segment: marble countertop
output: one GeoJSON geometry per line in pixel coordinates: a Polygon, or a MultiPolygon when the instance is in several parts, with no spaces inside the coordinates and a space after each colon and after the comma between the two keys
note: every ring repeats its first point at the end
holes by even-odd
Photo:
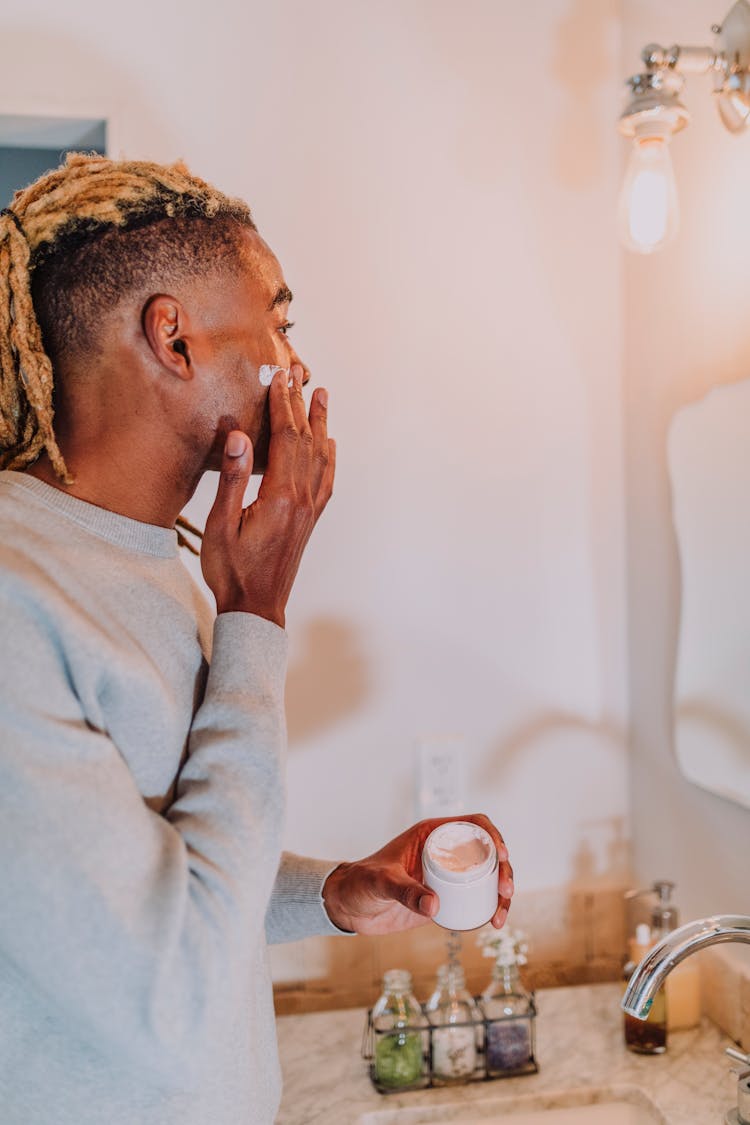
{"type": "Polygon", "coordinates": [[[726,1111],[736,1104],[736,1080],[723,1049],[732,1042],[708,1020],[694,1030],[670,1033],[667,1053],[661,1056],[641,1056],[624,1048],[619,1000],[622,991],[616,983],[543,990],[537,993],[537,1054],[539,1073],[521,1077],[471,1083],[465,1086],[383,1095],[373,1089],[360,1052],[366,1013],[360,1009],[281,1017],[277,1022],[284,1088],[277,1125],[356,1125],[362,1115],[378,1112],[377,1122],[387,1125],[392,1111],[414,1106],[413,1121],[423,1118],[420,1107],[431,1107],[440,1118],[450,1122],[453,1107],[460,1105],[463,1117],[473,1104],[491,1102],[494,1112],[525,1106],[541,1109],[551,1105],[605,1101],[619,1095],[637,1104],[646,1098],[658,1108],[666,1125],[722,1125],[726,1111]]]}

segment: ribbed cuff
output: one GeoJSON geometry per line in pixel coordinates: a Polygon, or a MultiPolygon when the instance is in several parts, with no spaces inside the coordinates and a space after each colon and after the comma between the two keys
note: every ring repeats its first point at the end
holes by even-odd
{"type": "Polygon", "coordinates": [[[322,895],[324,883],[330,873],[338,866],[338,862],[324,861],[298,856],[288,852],[283,854],[266,920],[268,940],[272,942],[290,941],[313,935],[349,934],[333,924],[326,910],[322,895]]]}
{"type": "Polygon", "coordinates": [[[249,691],[258,688],[267,692],[283,691],[288,649],[288,638],[286,632],[274,623],[249,613],[229,612],[218,615],[214,623],[213,644],[210,668],[210,681],[218,681],[222,692],[249,691]]]}
{"type": "Polygon", "coordinates": [[[342,861],[341,860],[329,867],[325,873],[320,883],[320,889],[319,894],[321,906],[331,927],[336,934],[347,936],[356,936],[355,931],[344,930],[333,923],[328,914],[323,895],[323,890],[328,876],[339,867],[342,861]]]}

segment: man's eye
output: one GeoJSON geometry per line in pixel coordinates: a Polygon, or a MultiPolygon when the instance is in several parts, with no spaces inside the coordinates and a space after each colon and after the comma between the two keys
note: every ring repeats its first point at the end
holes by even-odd
{"type": "Polygon", "coordinates": [[[279,326],[279,331],[286,337],[290,331],[294,326],[294,322],[285,322],[283,325],[279,326]]]}

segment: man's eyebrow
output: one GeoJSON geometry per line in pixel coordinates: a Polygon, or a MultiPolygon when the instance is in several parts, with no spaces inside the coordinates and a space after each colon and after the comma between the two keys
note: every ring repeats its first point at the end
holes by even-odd
{"type": "Polygon", "coordinates": [[[281,286],[276,293],[267,311],[271,311],[279,305],[291,302],[293,299],[293,295],[290,289],[286,286],[281,286]]]}

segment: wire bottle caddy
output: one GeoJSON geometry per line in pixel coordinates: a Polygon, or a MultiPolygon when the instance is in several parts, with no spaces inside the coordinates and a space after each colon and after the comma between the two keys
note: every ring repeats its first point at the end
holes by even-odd
{"type": "Polygon", "coordinates": [[[368,1062],[371,1081],[376,1090],[383,1094],[524,1075],[537,1072],[535,1036],[536,1007],[534,993],[527,993],[525,1009],[515,1013],[490,1016],[483,997],[471,997],[472,1011],[464,1016],[436,1023],[436,1013],[413,999],[400,1019],[391,1027],[376,1026],[375,1009],[368,1010],[361,1055],[368,1062]]]}

